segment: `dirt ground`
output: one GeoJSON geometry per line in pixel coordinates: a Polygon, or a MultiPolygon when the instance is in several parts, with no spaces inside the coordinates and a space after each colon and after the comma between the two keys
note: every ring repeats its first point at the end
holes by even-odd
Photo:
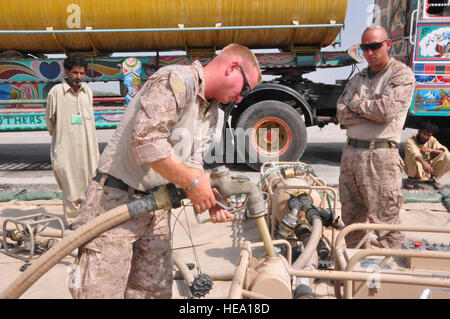
{"type": "MultiPolygon", "coordinates": [[[[172,211],[173,247],[174,254],[178,254],[186,264],[193,263],[205,274],[233,273],[238,262],[239,254],[244,241],[259,242],[260,238],[255,222],[250,219],[242,219],[227,223],[219,224],[204,223],[199,225],[193,215],[192,208],[188,206],[172,211]]],[[[21,298],[32,299],[68,299],[72,297],[67,289],[68,281],[68,272],[74,257],[69,255],[57,264],[34,284],[21,298]]],[[[404,205],[401,215],[403,225],[438,226],[450,227],[450,214],[441,203],[409,203],[404,205]]],[[[62,218],[62,202],[58,200],[38,200],[36,201],[13,201],[0,203],[0,224],[3,225],[5,221],[12,218],[43,213],[62,218]]],[[[0,292],[8,287],[21,273],[20,268],[25,262],[7,255],[0,249],[0,292]]],[[[431,243],[448,245],[450,241],[450,234],[407,233],[408,239],[419,240],[425,239],[431,243]]],[[[330,280],[318,280],[313,288],[317,298],[335,298],[333,287],[330,280]]],[[[227,298],[230,287],[231,281],[217,281],[206,298],[222,299],[227,298]]],[[[173,298],[191,298],[184,280],[174,280],[173,291],[173,298]]],[[[48,227],[54,230],[60,229],[54,221],[48,227]]],[[[260,252],[254,252],[254,256],[258,256],[260,252]]],[[[199,217],[205,219],[206,213],[199,217]]],[[[10,221],[7,226],[11,226],[10,221]]]]}

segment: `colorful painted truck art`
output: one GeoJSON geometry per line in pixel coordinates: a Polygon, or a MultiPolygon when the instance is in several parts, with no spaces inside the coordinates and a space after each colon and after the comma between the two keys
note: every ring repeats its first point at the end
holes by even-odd
{"type": "Polygon", "coordinates": [[[374,23],[380,24],[386,28],[392,41],[390,55],[411,67],[416,79],[416,86],[406,122],[405,127],[416,128],[424,121],[430,121],[439,127],[439,138],[450,143],[450,13],[450,0],[374,0],[374,23]]]}
{"type": "MultiPolygon", "coordinates": [[[[64,75],[63,60],[59,59],[52,60],[30,59],[17,59],[13,60],[0,60],[0,131],[25,130],[46,130],[46,122],[44,116],[45,98],[52,87],[63,79],[64,75]]],[[[108,81],[121,79],[121,73],[120,63],[123,59],[96,59],[91,61],[86,72],[86,81],[108,81]]],[[[96,128],[115,128],[122,117],[124,108],[95,106],[96,128]]],[[[109,98],[95,98],[93,103],[97,106],[105,102],[115,105],[116,100],[109,98]]]]}
{"type": "MultiPolygon", "coordinates": [[[[9,60],[0,60],[0,131],[29,130],[46,130],[46,124],[44,116],[45,99],[51,87],[60,82],[64,78],[63,60],[18,59],[13,61],[9,60]]],[[[109,58],[89,58],[88,63],[88,68],[85,79],[88,82],[99,82],[120,81],[124,92],[120,97],[94,97],[94,108],[96,128],[101,129],[116,128],[127,105],[140,89],[145,81],[159,68],[169,65],[187,65],[196,60],[203,64],[209,63],[211,56],[181,56],[160,56],[109,58]]],[[[345,65],[354,60],[348,54],[318,52],[310,55],[303,55],[292,53],[265,53],[256,55],[262,69],[267,71],[284,68],[288,69],[305,66],[323,67],[345,65]]],[[[354,47],[356,57],[361,55],[354,47]]]]}
{"type": "Polygon", "coordinates": [[[417,35],[418,33],[418,44],[415,51],[415,61],[418,62],[432,61],[436,63],[450,61],[450,27],[447,25],[439,23],[423,23],[418,26],[417,35]]]}
{"type": "Polygon", "coordinates": [[[420,22],[417,27],[416,45],[414,52],[414,70],[417,82],[416,89],[411,108],[413,114],[443,115],[450,114],[450,29],[447,23],[435,22],[420,22]]]}
{"type": "Polygon", "coordinates": [[[429,111],[438,112],[450,112],[450,91],[446,88],[439,89],[434,86],[416,86],[416,93],[414,99],[413,107],[415,112],[431,112],[429,111]]]}

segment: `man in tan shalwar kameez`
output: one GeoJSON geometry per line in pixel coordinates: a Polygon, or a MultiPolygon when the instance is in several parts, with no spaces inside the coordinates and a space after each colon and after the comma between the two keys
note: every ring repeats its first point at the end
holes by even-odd
{"type": "Polygon", "coordinates": [[[87,63],[83,56],[76,54],[72,54],[64,62],[66,76],[65,80],[51,89],[47,98],[46,117],[48,132],[52,136],[51,149],[51,159],[53,171],[57,182],[62,191],[64,216],[66,224],[70,227],[74,222],[79,210],[79,205],[84,197],[84,193],[96,170],[99,157],[99,150],[95,127],[95,121],[93,111],[93,95],[91,90],[86,84],[82,83],[87,67],[87,63]]]}
{"type": "Polygon", "coordinates": [[[438,130],[437,126],[428,122],[422,122],[419,127],[418,133],[407,140],[405,144],[405,170],[408,178],[405,182],[405,188],[410,189],[421,186],[415,183],[415,181],[428,181],[437,190],[442,188],[442,185],[437,181],[450,170],[450,153],[447,148],[443,145],[433,136],[438,130]]]}

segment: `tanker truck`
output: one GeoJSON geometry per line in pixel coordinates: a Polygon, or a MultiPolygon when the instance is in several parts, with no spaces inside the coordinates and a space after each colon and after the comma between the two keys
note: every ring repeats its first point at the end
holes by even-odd
{"type": "Polygon", "coordinates": [[[303,156],[307,143],[307,127],[335,122],[336,100],[344,89],[345,81],[330,85],[307,80],[302,76],[319,68],[333,68],[351,65],[362,61],[359,48],[355,46],[345,51],[323,52],[322,48],[338,43],[341,30],[344,26],[348,0],[283,0],[214,0],[208,1],[192,0],[168,1],[152,0],[146,1],[130,0],[124,5],[120,1],[60,0],[56,1],[34,0],[15,1],[3,0],[0,17],[0,131],[46,130],[44,108],[49,90],[64,78],[63,59],[48,57],[54,54],[82,53],[88,60],[86,82],[114,82],[120,84],[120,93],[115,96],[94,96],[95,123],[98,129],[116,128],[126,106],[145,81],[160,67],[173,64],[190,64],[196,59],[205,65],[216,52],[232,42],[239,43],[253,49],[272,49],[257,55],[263,75],[273,75],[273,80],[259,84],[240,104],[222,105],[225,128],[221,137],[231,136],[235,145],[238,138],[237,131],[247,132],[243,146],[235,149],[237,158],[256,170],[265,161],[297,161],[303,156]],[[127,53],[119,58],[116,53],[127,53]]]}

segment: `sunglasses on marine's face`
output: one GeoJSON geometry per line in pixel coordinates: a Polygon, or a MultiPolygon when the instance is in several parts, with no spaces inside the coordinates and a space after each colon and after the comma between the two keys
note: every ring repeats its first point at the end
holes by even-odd
{"type": "Polygon", "coordinates": [[[240,95],[243,99],[244,98],[250,93],[251,89],[251,88],[247,80],[246,76],[242,67],[240,66],[241,73],[243,77],[243,86],[241,90],[240,95]]]}
{"type": "Polygon", "coordinates": [[[387,40],[383,40],[385,41],[372,43],[366,44],[360,44],[360,47],[362,51],[368,51],[369,49],[373,51],[375,51],[381,48],[384,42],[389,41],[387,40]]]}

